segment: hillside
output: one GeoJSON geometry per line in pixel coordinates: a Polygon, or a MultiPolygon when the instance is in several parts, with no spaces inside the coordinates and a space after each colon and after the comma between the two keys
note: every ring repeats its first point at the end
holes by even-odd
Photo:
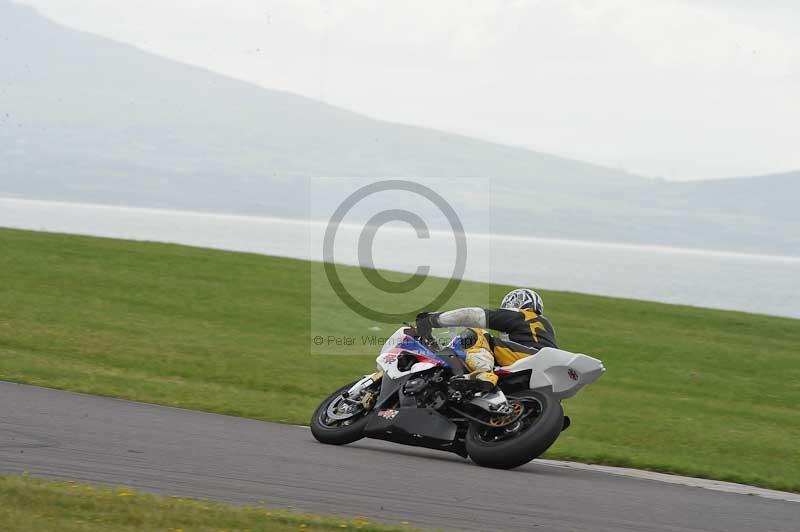
{"type": "Polygon", "coordinates": [[[296,95],[270,90],[166,59],[114,41],[63,27],[21,4],[0,0],[0,165],[0,196],[10,196],[304,218],[310,214],[302,191],[310,177],[329,176],[448,178],[457,187],[463,178],[475,177],[493,181],[492,226],[493,231],[543,236],[794,254],[800,254],[800,218],[795,209],[781,207],[796,192],[798,177],[765,177],[750,189],[735,180],[694,185],[650,180],[609,168],[428,129],[387,123],[296,95]]]}
{"type": "MultiPolygon", "coordinates": [[[[0,379],[289,423],[306,423],[318,402],[335,388],[373,370],[376,347],[360,340],[347,350],[353,355],[317,354],[311,349],[311,335],[384,336],[395,328],[353,316],[336,299],[313,298],[326,319],[309,320],[311,264],[297,260],[169,245],[6,230],[0,231],[0,379]]],[[[800,437],[800,369],[797,364],[798,320],[559,292],[542,292],[563,348],[600,357],[608,369],[603,378],[564,404],[574,423],[547,454],[552,457],[653,469],[800,491],[800,463],[796,459],[796,443],[800,437]]],[[[509,287],[463,282],[447,306],[469,305],[490,293],[492,302],[499,300],[509,287]]],[[[359,269],[343,266],[339,271],[349,286],[365,288],[352,291],[368,305],[376,302],[359,269]]],[[[412,308],[426,295],[417,290],[398,297],[398,308],[412,308]]]]}
{"type": "Polygon", "coordinates": [[[800,209],[798,209],[798,198],[800,198],[800,171],[767,175],[691,182],[677,184],[669,188],[674,197],[679,195],[686,203],[690,199],[716,205],[718,209],[747,214],[778,222],[800,222],[800,209]]]}
{"type": "Polygon", "coordinates": [[[435,131],[381,122],[299,96],[266,89],[148,54],[132,47],[59,26],[38,15],[32,8],[0,0],[0,32],[5,44],[0,49],[4,140],[1,144],[3,192],[93,201],[161,203],[175,205],[181,200],[188,206],[254,211],[275,191],[273,184],[291,182],[291,178],[319,175],[347,176],[514,177],[522,179],[542,175],[555,182],[569,184],[638,182],[638,177],[592,165],[435,131]]]}

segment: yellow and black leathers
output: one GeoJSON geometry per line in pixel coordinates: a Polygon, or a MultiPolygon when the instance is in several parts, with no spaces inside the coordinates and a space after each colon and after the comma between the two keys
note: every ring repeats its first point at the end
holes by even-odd
{"type": "Polygon", "coordinates": [[[460,334],[462,341],[462,346],[466,355],[465,364],[471,372],[463,377],[473,383],[472,388],[482,391],[489,391],[497,384],[498,378],[494,373],[495,359],[493,348],[496,344],[489,333],[482,329],[476,328],[470,328],[465,330],[460,334]]]}
{"type": "MultiPolygon", "coordinates": [[[[486,317],[486,328],[498,331],[507,336],[507,346],[498,345],[501,351],[495,354],[498,358],[498,365],[505,366],[520,358],[531,355],[517,356],[513,354],[516,346],[523,346],[537,351],[545,347],[557,348],[555,331],[551,323],[545,316],[528,309],[484,309],[486,317]]],[[[502,338],[497,340],[503,342],[502,338]]]]}
{"type": "Polygon", "coordinates": [[[494,387],[498,378],[493,372],[495,366],[507,366],[522,358],[533,355],[544,347],[557,348],[555,332],[553,326],[545,316],[528,309],[497,309],[465,308],[442,313],[428,314],[422,318],[429,321],[429,327],[444,327],[461,326],[470,327],[462,335],[467,358],[466,363],[471,372],[467,378],[488,382],[494,387]],[[501,332],[501,337],[495,338],[484,329],[491,329],[501,332]]]}

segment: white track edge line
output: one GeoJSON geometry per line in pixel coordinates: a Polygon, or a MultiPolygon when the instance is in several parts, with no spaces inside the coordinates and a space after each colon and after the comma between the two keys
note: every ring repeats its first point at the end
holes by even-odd
{"type": "MultiPolygon", "coordinates": [[[[800,503],[800,494],[763,488],[737,483],[662,473],[636,469],[557,460],[541,459],[535,459],[536,464],[567,469],[599,472],[619,476],[698,488],[734,494],[754,496],[776,500],[800,503]]],[[[298,428],[309,429],[306,425],[291,425],[298,428]]]]}

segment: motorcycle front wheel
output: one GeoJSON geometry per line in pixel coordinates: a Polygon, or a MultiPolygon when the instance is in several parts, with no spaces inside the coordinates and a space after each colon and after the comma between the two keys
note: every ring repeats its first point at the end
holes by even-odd
{"type": "Polygon", "coordinates": [[[501,427],[491,427],[475,422],[470,424],[465,440],[466,450],[473,462],[481,466],[502,469],[511,469],[529,462],[544,453],[557,439],[562,429],[564,422],[563,410],[559,401],[549,394],[530,390],[509,396],[510,402],[523,410],[519,419],[509,425],[501,427]]]}
{"type": "Polygon", "coordinates": [[[369,411],[360,406],[356,406],[349,402],[341,395],[350,389],[356,382],[344,386],[337,390],[321,403],[314,413],[311,420],[311,431],[314,437],[323,444],[342,445],[354,442],[363,438],[363,432],[368,420],[369,411]]]}

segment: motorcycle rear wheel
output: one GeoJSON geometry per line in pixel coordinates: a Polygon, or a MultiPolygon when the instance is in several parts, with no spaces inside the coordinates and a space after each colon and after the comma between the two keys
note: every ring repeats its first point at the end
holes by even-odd
{"type": "Polygon", "coordinates": [[[337,390],[321,403],[314,413],[311,420],[311,431],[313,435],[319,442],[334,445],[345,445],[359,440],[364,437],[364,429],[368,420],[368,411],[364,410],[357,413],[351,418],[341,421],[335,421],[328,418],[328,410],[330,405],[341,398],[342,394],[351,388],[356,383],[354,382],[344,386],[337,390]]]}
{"type": "Polygon", "coordinates": [[[510,400],[518,399],[523,401],[529,415],[520,421],[521,427],[516,427],[490,428],[475,422],[470,424],[465,440],[466,450],[473,462],[481,466],[502,469],[511,469],[529,462],[544,453],[556,440],[560,434],[564,421],[563,410],[559,401],[550,394],[529,390],[511,395],[510,400]],[[515,428],[518,432],[509,432],[515,428]]]}

